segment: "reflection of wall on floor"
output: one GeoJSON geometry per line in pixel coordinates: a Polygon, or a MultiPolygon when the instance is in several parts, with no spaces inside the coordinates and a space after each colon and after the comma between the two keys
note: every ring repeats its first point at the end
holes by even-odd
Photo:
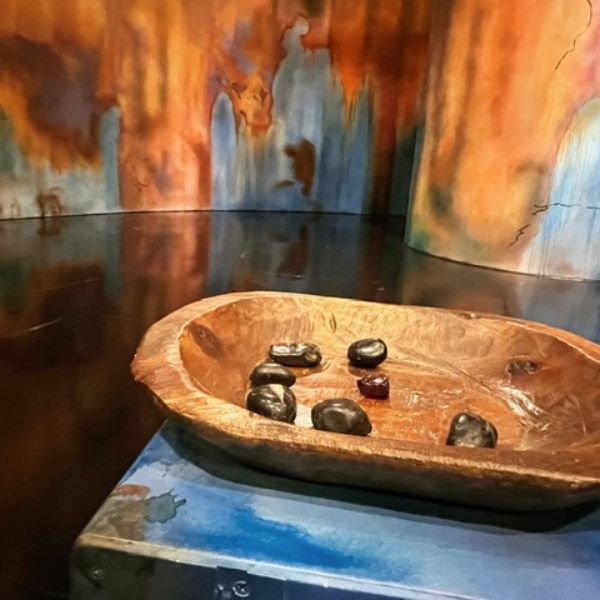
{"type": "MultiPolygon", "coordinates": [[[[4,402],[0,433],[3,441],[0,453],[2,464],[11,464],[11,483],[0,496],[0,512],[4,517],[5,534],[11,539],[19,539],[0,567],[3,597],[39,597],[31,588],[53,590],[67,588],[68,554],[75,538],[89,518],[91,507],[98,506],[163,418],[130,378],[129,363],[144,327],[144,300],[162,292],[146,286],[147,296],[138,296],[138,306],[132,301],[131,284],[124,269],[121,214],[104,217],[8,221],[0,222],[0,373],[4,402]]],[[[153,313],[149,319],[156,320],[161,313],[153,313]]]]}
{"type": "Polygon", "coordinates": [[[571,331],[594,341],[600,342],[600,314],[597,309],[600,298],[600,281],[573,281],[545,278],[538,278],[534,276],[488,269],[443,260],[405,248],[401,256],[401,265],[399,277],[397,300],[405,304],[421,305],[463,310],[494,313],[536,321],[571,331]]]}
{"type": "Polygon", "coordinates": [[[365,258],[360,238],[367,223],[353,216],[333,215],[296,215],[292,218],[283,214],[220,214],[212,214],[210,257],[207,290],[210,295],[225,293],[231,290],[281,289],[290,292],[324,294],[338,296],[354,296],[358,290],[361,261],[365,258]]]}
{"type": "MultiPolygon", "coordinates": [[[[28,290],[31,286],[36,290],[50,288],[58,281],[44,282],[43,273],[56,272],[71,266],[98,270],[94,279],[101,277],[103,293],[109,301],[117,301],[121,295],[122,284],[119,264],[121,252],[121,223],[115,218],[110,222],[85,219],[76,222],[60,219],[49,219],[24,223],[0,222],[0,316],[3,311],[13,314],[21,313],[27,303],[28,290]]],[[[38,323],[27,323],[31,326],[38,323]]]]}
{"type": "Polygon", "coordinates": [[[190,209],[244,209],[397,213],[405,210],[415,133],[420,123],[419,100],[427,57],[430,0],[206,0],[202,2],[84,1],[50,0],[39,7],[24,0],[6,0],[0,25],[0,213],[0,218],[123,211],[190,209]]]}
{"type": "Polygon", "coordinates": [[[270,289],[469,310],[523,317],[567,329],[591,339],[600,340],[600,315],[596,309],[600,295],[600,282],[570,282],[497,271],[446,261],[411,250],[401,243],[402,219],[375,220],[351,215],[216,212],[212,213],[133,214],[83,218],[0,223],[0,344],[14,333],[49,322],[70,308],[56,301],[51,302],[50,313],[35,299],[62,287],[77,291],[79,308],[93,310],[97,303],[87,297],[100,295],[107,311],[114,317],[118,305],[122,334],[136,341],[155,320],[184,304],[208,295],[247,290],[270,289]]]}

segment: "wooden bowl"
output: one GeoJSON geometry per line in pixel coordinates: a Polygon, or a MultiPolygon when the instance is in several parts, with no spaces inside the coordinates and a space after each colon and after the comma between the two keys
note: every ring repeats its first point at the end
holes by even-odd
{"type": "Polygon", "coordinates": [[[600,347],[572,334],[535,323],[491,315],[283,293],[253,292],[214,296],[183,307],[154,325],[146,334],[131,366],[136,379],[146,385],[169,414],[184,420],[201,436],[250,464],[272,471],[315,481],[375,488],[464,503],[513,510],[551,509],[600,498],[600,347]],[[267,354],[270,344],[283,341],[305,341],[319,344],[324,360],[317,369],[295,369],[298,379],[293,389],[299,404],[296,425],[280,423],[251,413],[244,408],[249,373],[267,354]],[[363,371],[348,366],[346,353],[349,343],[365,337],[381,337],[387,342],[390,357],[376,370],[390,376],[391,396],[388,401],[362,399],[355,380],[363,371]],[[342,396],[359,400],[371,417],[374,431],[366,438],[313,430],[310,421],[310,407],[322,399],[342,396]],[[452,416],[466,410],[482,415],[496,426],[500,438],[496,449],[469,449],[444,445],[452,416]]]}

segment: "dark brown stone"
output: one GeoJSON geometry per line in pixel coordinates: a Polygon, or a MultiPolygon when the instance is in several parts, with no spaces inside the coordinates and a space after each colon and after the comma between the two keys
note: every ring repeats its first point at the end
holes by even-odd
{"type": "Polygon", "coordinates": [[[282,365],[296,367],[316,367],[321,361],[321,353],[317,345],[307,343],[279,343],[271,346],[269,355],[272,360],[282,365]]]}
{"type": "Polygon", "coordinates": [[[351,344],[348,349],[348,359],[353,366],[360,367],[372,368],[377,366],[387,358],[387,348],[385,343],[380,339],[369,338],[357,341],[351,344]]]}
{"type": "Polygon", "coordinates": [[[496,447],[498,436],[495,426],[478,415],[464,412],[457,415],[452,420],[449,434],[447,442],[448,445],[475,448],[492,448],[496,447]]]}
{"type": "Polygon", "coordinates": [[[368,416],[362,407],[352,400],[344,398],[336,398],[323,401],[313,407],[311,413],[313,425],[316,429],[346,434],[366,436],[371,432],[372,427],[368,416]]]}
{"type": "Polygon", "coordinates": [[[251,390],[247,396],[246,405],[250,411],[274,420],[293,423],[296,417],[296,401],[293,392],[285,386],[278,384],[270,384],[257,387],[251,390]]]}
{"type": "Polygon", "coordinates": [[[295,383],[296,377],[294,373],[280,364],[272,362],[266,362],[255,367],[250,376],[250,381],[253,386],[258,386],[270,384],[279,384],[290,387],[295,383]]]}

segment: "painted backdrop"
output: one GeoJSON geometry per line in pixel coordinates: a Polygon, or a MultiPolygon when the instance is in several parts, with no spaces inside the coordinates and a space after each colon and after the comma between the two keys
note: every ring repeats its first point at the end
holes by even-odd
{"type": "Polygon", "coordinates": [[[54,0],[35,3],[24,0],[2,0],[0,24],[0,218],[123,211],[202,209],[246,209],[402,213],[410,180],[415,133],[419,125],[418,100],[427,58],[430,0],[54,0]]]}
{"type": "Polygon", "coordinates": [[[569,278],[600,279],[600,0],[435,0],[431,37],[432,41],[425,129],[420,163],[406,241],[414,248],[463,262],[516,271],[569,278]]]}

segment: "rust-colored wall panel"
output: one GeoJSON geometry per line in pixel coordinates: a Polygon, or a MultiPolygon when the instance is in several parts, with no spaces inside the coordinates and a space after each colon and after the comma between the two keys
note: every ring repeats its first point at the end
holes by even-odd
{"type": "Polygon", "coordinates": [[[401,212],[406,199],[415,133],[420,117],[418,104],[427,60],[430,0],[155,0],[49,0],[43,3],[5,0],[0,25],[0,217],[9,217],[136,210],[208,209],[254,209],[401,212]]]}
{"type": "Polygon", "coordinates": [[[598,278],[600,274],[600,254],[598,250],[600,191],[600,4],[599,0],[439,0],[434,9],[425,132],[407,240],[415,248],[455,260],[522,272],[572,278],[598,278]]]}

